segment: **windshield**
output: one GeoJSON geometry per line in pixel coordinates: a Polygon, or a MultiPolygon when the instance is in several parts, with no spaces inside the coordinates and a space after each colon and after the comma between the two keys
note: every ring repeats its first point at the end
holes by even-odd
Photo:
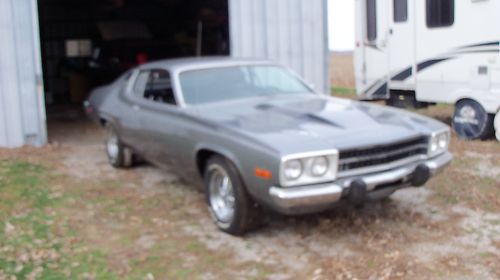
{"type": "Polygon", "coordinates": [[[303,82],[283,68],[275,66],[235,66],[233,67],[226,67],[187,71],[180,74],[180,83],[185,103],[191,105],[215,102],[234,99],[240,99],[261,96],[288,95],[309,93],[313,92],[303,82]]]}

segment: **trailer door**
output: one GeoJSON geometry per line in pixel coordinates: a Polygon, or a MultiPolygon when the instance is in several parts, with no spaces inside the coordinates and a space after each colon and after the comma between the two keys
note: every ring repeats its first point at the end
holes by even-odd
{"type": "Polygon", "coordinates": [[[387,73],[388,67],[388,54],[387,50],[388,28],[388,1],[382,0],[362,0],[360,9],[357,9],[361,25],[363,29],[361,41],[363,42],[362,51],[361,79],[357,81],[358,94],[360,94],[362,99],[383,99],[388,97],[388,77],[387,73]]]}
{"type": "Polygon", "coordinates": [[[414,56],[415,52],[414,45],[415,34],[414,17],[414,0],[390,0],[390,20],[388,45],[389,55],[389,76],[390,74],[389,85],[389,89],[406,90],[415,90],[414,61],[414,56]]]}

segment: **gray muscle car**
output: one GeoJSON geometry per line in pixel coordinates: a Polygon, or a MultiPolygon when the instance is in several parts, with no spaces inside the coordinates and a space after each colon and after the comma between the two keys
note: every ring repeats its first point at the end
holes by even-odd
{"type": "Polygon", "coordinates": [[[448,151],[450,135],[449,128],[441,122],[409,112],[382,106],[335,98],[315,93],[302,79],[287,69],[269,61],[226,58],[197,58],[159,61],[141,66],[126,73],[110,85],[95,90],[85,105],[89,115],[107,129],[106,151],[111,164],[116,167],[130,167],[137,156],[161,167],[174,168],[182,178],[204,187],[210,211],[217,226],[227,233],[238,235],[254,227],[262,218],[262,209],[269,209],[285,214],[299,214],[323,211],[342,199],[357,204],[387,197],[400,188],[422,186],[451,161],[452,156],[448,151]]]}

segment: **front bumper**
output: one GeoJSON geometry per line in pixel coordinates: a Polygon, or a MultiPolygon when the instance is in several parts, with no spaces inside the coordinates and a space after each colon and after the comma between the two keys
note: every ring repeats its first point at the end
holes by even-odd
{"type": "Polygon", "coordinates": [[[442,171],[451,161],[453,156],[448,152],[434,158],[413,163],[386,171],[346,178],[342,178],[331,183],[292,188],[271,187],[269,191],[270,196],[278,211],[288,214],[303,213],[318,211],[327,208],[345,196],[354,197],[354,202],[360,202],[360,200],[378,199],[388,196],[396,190],[405,187],[422,185],[431,177],[442,171]]]}

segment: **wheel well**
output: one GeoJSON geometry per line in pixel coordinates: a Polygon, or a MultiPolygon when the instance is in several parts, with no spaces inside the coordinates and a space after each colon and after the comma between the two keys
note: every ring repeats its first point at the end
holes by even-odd
{"type": "Polygon", "coordinates": [[[482,106],[479,102],[471,98],[467,97],[464,97],[459,99],[455,102],[455,106],[459,103],[463,101],[472,101],[477,103],[481,105],[482,106]]]}
{"type": "Polygon", "coordinates": [[[99,123],[102,127],[106,126],[107,122],[107,120],[103,118],[99,118],[99,123]]]}
{"type": "Polygon", "coordinates": [[[199,151],[198,152],[196,156],[196,162],[199,173],[202,177],[204,175],[204,171],[207,163],[210,158],[215,155],[218,155],[223,156],[218,153],[214,151],[207,149],[203,149],[199,151]]]}

